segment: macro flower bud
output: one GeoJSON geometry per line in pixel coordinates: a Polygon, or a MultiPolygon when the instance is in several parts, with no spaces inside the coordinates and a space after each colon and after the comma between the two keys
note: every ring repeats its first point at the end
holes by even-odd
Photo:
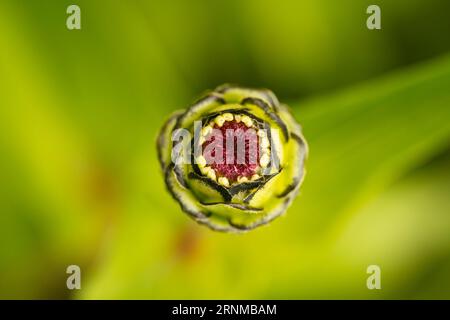
{"type": "Polygon", "coordinates": [[[180,204],[182,209],[198,222],[219,231],[246,231],[267,223],[284,213],[297,194],[305,173],[304,165],[308,150],[299,125],[290,113],[285,105],[280,104],[272,92],[264,89],[258,90],[224,85],[208,93],[187,109],[173,114],[161,129],[158,139],[158,154],[168,190],[180,204]]]}

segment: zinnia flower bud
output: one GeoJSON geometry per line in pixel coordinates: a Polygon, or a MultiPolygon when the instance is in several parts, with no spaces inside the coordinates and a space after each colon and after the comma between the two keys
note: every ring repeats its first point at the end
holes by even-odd
{"type": "Polygon", "coordinates": [[[307,146],[299,125],[290,113],[285,105],[280,104],[274,94],[268,90],[258,90],[224,85],[207,94],[186,110],[178,111],[167,120],[158,137],[158,152],[167,187],[172,195],[180,204],[182,209],[198,222],[220,231],[245,231],[267,223],[284,213],[297,194],[304,177],[304,164],[307,154],[307,146]]]}

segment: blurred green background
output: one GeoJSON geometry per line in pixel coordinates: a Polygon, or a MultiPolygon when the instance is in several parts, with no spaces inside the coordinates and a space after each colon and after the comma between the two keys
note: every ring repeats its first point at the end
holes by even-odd
{"type": "Polygon", "coordinates": [[[63,1],[1,0],[0,13],[0,298],[159,299],[193,299],[406,298],[450,298],[450,30],[450,1],[283,0],[63,1]],[[226,82],[272,89],[283,102],[289,103],[310,145],[307,174],[301,193],[285,216],[264,227],[242,235],[217,233],[197,224],[184,215],[166,191],[156,158],[155,140],[158,129],[172,111],[189,105],[201,92],[226,82]],[[82,269],[82,290],[69,291],[66,287],[66,266],[77,263],[82,269]],[[69,31],[66,27],[66,9],[71,3],[81,6],[82,30],[69,31]],[[366,7],[378,3],[382,13],[382,31],[366,29],[366,7]],[[373,263],[381,267],[381,290],[366,289],[366,268],[373,263]]]}

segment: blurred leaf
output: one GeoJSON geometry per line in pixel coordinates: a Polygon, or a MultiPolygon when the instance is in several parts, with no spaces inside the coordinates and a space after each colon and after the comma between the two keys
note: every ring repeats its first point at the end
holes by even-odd
{"type": "Polygon", "coordinates": [[[449,147],[450,125],[450,109],[446,106],[450,105],[450,60],[446,57],[415,70],[407,69],[386,79],[376,80],[362,86],[332,96],[307,103],[297,104],[296,112],[298,119],[304,126],[305,135],[310,145],[310,161],[308,165],[308,176],[303,189],[302,201],[298,201],[298,210],[308,213],[296,215],[295,221],[300,227],[300,233],[307,236],[325,229],[343,210],[350,211],[356,209],[370,197],[376,194],[416,165],[449,147]]]}

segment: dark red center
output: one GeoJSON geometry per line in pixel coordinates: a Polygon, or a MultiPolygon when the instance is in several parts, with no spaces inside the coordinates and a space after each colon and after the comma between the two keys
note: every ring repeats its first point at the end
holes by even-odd
{"type": "Polygon", "coordinates": [[[235,120],[225,122],[222,127],[214,126],[214,129],[219,129],[222,135],[210,135],[202,145],[203,150],[218,138],[220,143],[214,144],[214,149],[209,153],[203,153],[207,162],[216,173],[217,177],[225,177],[231,182],[236,181],[238,177],[246,177],[250,179],[256,172],[258,167],[259,151],[259,140],[256,132],[254,128],[249,128],[241,122],[237,123],[235,120]],[[230,154],[226,144],[234,138],[232,151],[234,152],[234,156],[230,154]],[[245,156],[237,154],[244,149],[237,144],[245,143],[245,156]],[[220,157],[215,157],[217,152],[220,157]],[[221,162],[216,160],[221,158],[221,162]],[[240,164],[238,159],[241,159],[240,164]]]}

